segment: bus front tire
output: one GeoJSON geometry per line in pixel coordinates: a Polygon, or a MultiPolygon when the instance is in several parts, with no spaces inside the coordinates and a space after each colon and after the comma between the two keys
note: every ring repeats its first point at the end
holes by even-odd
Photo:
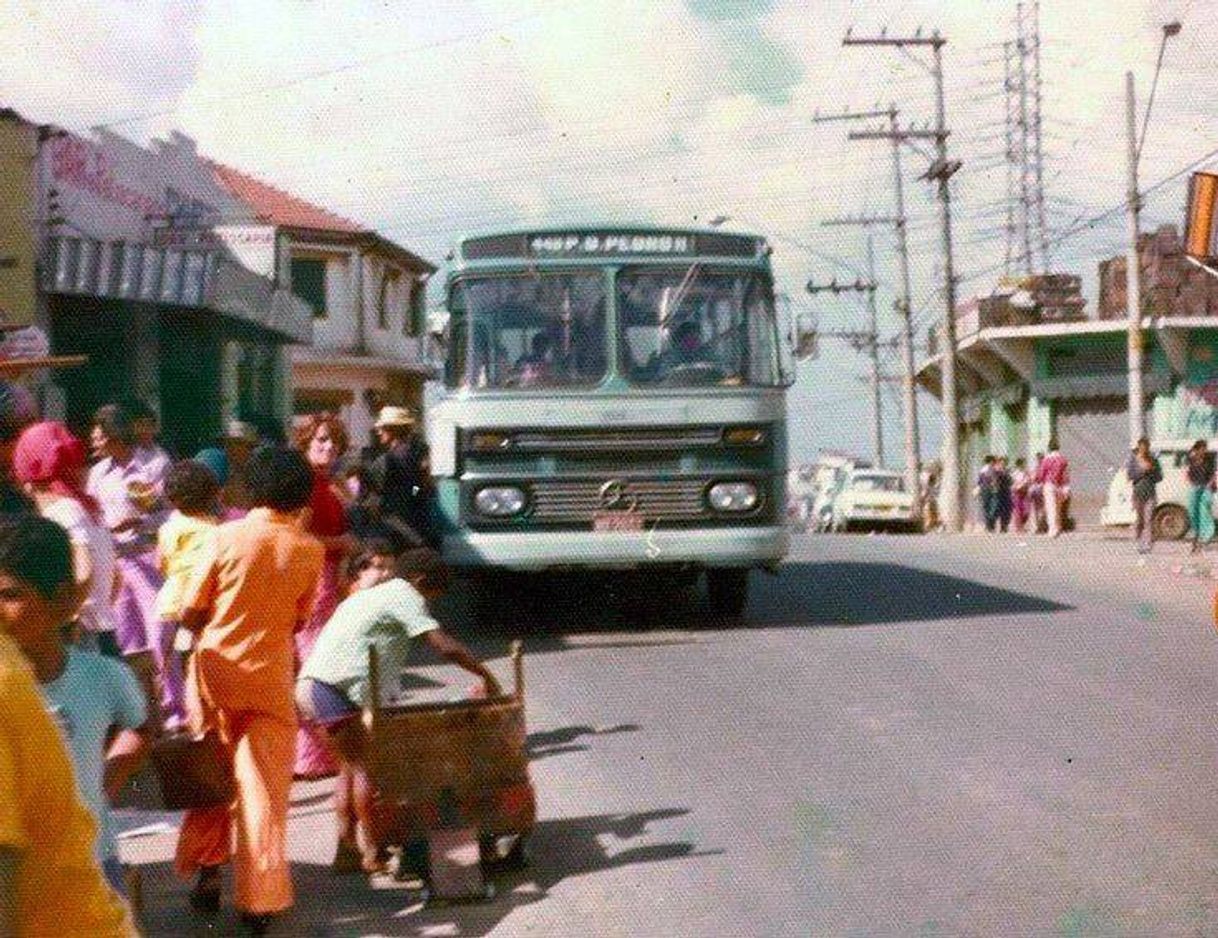
{"type": "Polygon", "coordinates": [[[748,601],[749,570],[745,568],[709,569],[706,574],[709,600],[713,612],[717,615],[728,618],[738,618],[743,615],[748,601]]]}

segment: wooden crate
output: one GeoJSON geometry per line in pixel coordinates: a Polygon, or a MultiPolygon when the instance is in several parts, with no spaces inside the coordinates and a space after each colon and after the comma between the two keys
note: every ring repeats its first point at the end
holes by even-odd
{"type": "Polygon", "coordinates": [[[522,663],[519,642],[513,648],[516,682],[515,693],[488,699],[384,707],[379,705],[379,672],[374,649],[370,649],[370,704],[364,715],[370,739],[367,755],[368,770],[382,802],[405,805],[417,813],[422,808],[436,827],[473,826],[492,833],[532,826],[534,812],[526,746],[522,663]]]}

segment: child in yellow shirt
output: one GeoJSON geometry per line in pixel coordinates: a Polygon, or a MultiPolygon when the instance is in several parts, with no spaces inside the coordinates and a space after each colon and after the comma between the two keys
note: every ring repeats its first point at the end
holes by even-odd
{"type": "MultiPolygon", "coordinates": [[[[157,597],[157,613],[162,622],[177,626],[181,622],[182,602],[187,586],[203,561],[209,554],[218,523],[218,497],[221,484],[211,470],[200,462],[185,460],[173,464],[167,474],[164,488],[166,499],[175,509],[158,531],[158,552],[160,569],[165,581],[157,597]]],[[[191,650],[192,632],[178,626],[174,644],[175,651],[185,653],[191,650]]]]}
{"type": "Polygon", "coordinates": [[[65,615],[73,582],[67,534],[56,528],[60,544],[50,544],[51,559],[43,529],[56,527],[43,519],[29,518],[0,524],[0,540],[5,544],[4,567],[0,567],[0,740],[0,935],[43,936],[76,935],[103,936],[132,936],[136,934],[124,907],[104,881],[95,853],[97,826],[82,802],[61,733],[55,726],[24,656],[7,633],[17,625],[28,634],[53,628],[65,615]]]}

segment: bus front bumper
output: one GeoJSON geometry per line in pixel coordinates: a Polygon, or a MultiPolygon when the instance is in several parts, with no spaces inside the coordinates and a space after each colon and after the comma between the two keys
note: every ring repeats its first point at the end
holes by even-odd
{"type": "Polygon", "coordinates": [[[556,569],[616,569],[673,564],[706,567],[754,567],[775,565],[785,557],[789,548],[789,532],[783,526],[751,528],[731,527],[645,531],[641,533],[597,532],[461,532],[443,537],[443,554],[448,563],[457,567],[501,568],[528,573],[556,569]]]}

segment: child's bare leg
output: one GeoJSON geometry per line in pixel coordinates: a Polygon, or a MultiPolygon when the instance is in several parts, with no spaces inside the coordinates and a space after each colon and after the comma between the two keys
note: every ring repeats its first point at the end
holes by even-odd
{"type": "Polygon", "coordinates": [[[361,849],[364,869],[369,872],[381,869],[380,854],[380,839],[375,810],[375,789],[362,765],[352,766],[353,790],[353,801],[360,831],[362,832],[361,849]]]}

